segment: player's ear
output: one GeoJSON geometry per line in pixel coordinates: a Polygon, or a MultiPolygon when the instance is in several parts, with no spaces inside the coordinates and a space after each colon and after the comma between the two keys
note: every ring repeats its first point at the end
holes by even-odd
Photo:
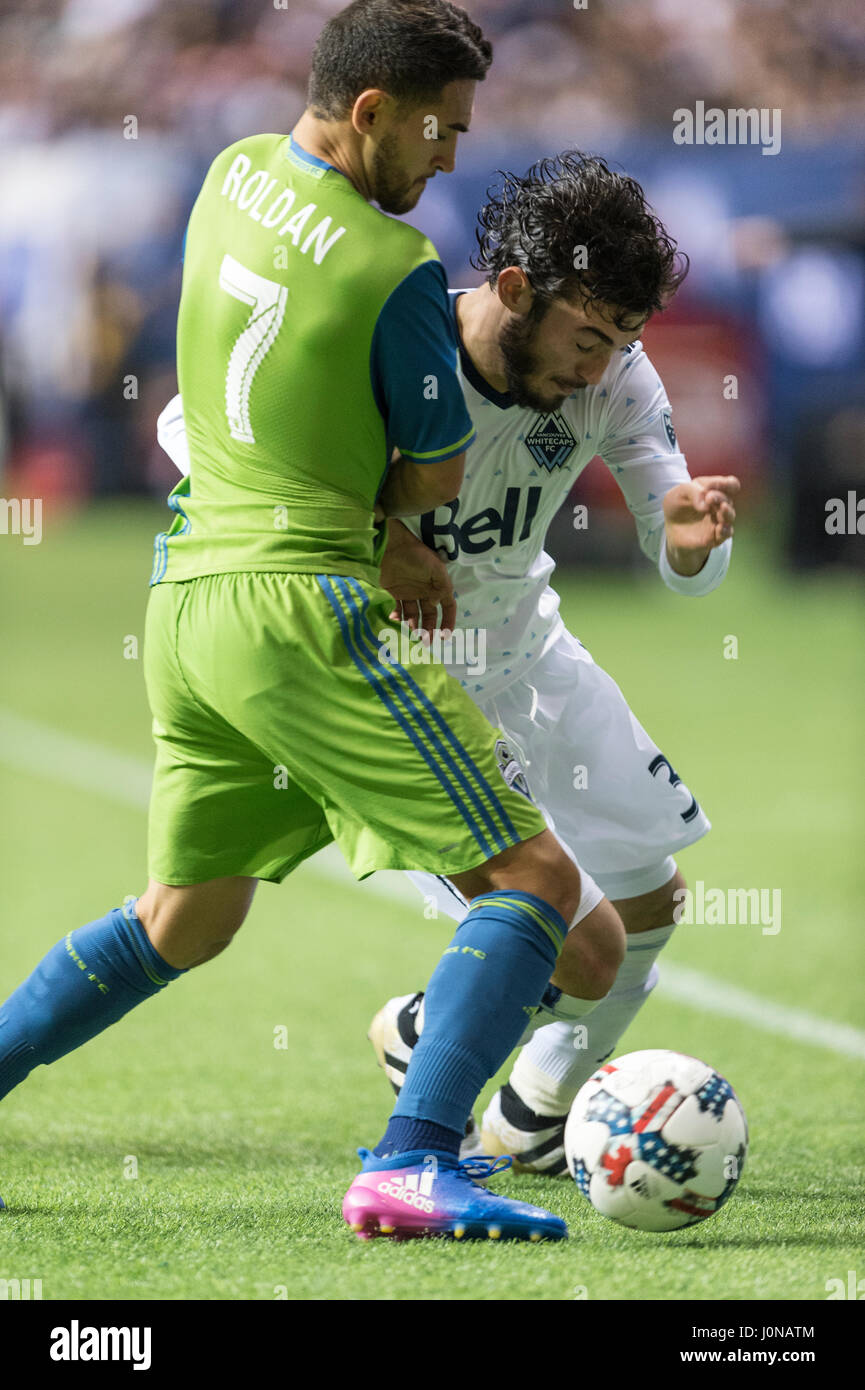
{"type": "Polygon", "coordinates": [[[514,266],[503,269],[499,274],[496,285],[496,291],[503,306],[511,312],[523,314],[529,312],[534,297],[534,293],[524,272],[519,267],[514,266]]]}
{"type": "Polygon", "coordinates": [[[367,89],[356,97],[351,113],[350,120],[353,128],[358,134],[367,135],[378,129],[381,123],[381,119],[386,107],[392,100],[387,94],[379,89],[367,89]]]}

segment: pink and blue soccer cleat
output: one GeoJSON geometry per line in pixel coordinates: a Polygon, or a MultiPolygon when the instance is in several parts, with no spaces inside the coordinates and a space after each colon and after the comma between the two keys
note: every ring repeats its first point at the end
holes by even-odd
{"type": "Polygon", "coordinates": [[[450,1154],[417,1150],[382,1159],[364,1148],[357,1151],[364,1164],[345,1196],[342,1209],[346,1222],[362,1240],[381,1235],[401,1240],[419,1237],[450,1236],[454,1238],[513,1239],[533,1241],[566,1239],[568,1232],[564,1221],[545,1210],[524,1202],[501,1197],[479,1185],[478,1179],[486,1179],[510,1166],[510,1157],[458,1160],[450,1154]]]}

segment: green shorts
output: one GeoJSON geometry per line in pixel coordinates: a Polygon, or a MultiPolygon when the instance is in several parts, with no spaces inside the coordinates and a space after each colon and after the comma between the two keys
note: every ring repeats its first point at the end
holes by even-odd
{"type": "Polygon", "coordinates": [[[159,584],[151,590],[145,633],[145,673],[157,751],[149,824],[149,872],[162,884],[185,885],[238,874],[279,882],[301,861],[335,840],[358,879],[380,869],[411,869],[450,875],[469,869],[545,828],[545,820],[531,802],[506,784],[495,755],[497,733],[441,663],[401,665],[382,658],[378,633],[395,627],[387,617],[394,603],[386,591],[353,578],[311,574],[241,572],[159,584]]]}

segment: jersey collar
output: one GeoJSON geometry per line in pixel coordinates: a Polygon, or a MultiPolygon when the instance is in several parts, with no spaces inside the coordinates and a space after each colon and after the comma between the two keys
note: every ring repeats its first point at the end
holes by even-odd
{"type": "Polygon", "coordinates": [[[450,291],[451,311],[458,344],[461,369],[464,377],[475,390],[494,405],[503,410],[513,407],[515,403],[513,396],[510,392],[499,392],[488,383],[477,370],[464,346],[460,333],[456,313],[456,301],[465,291],[450,291]]]}
{"type": "Polygon", "coordinates": [[[323,172],[331,170],[342,175],[342,171],[332,164],[318,157],[306,150],[296,142],[292,134],[288,134],[289,152],[288,156],[301,165],[305,165],[311,170],[319,170],[323,172]]]}

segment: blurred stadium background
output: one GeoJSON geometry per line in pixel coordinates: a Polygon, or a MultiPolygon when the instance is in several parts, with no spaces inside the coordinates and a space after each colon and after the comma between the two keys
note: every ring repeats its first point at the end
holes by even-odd
{"type": "MultiPolygon", "coordinates": [[[[472,134],[462,140],[457,173],[434,180],[412,218],[434,239],[454,285],[476,284],[470,265],[475,214],[498,167],[520,171],[535,159],[570,146],[604,154],[640,179],[693,266],[674,308],[647,332],[647,345],[666,383],[692,472],[736,471],[747,484],[746,509],[759,506],[778,553],[793,565],[862,564],[863,544],[825,532],[825,499],[865,485],[865,10],[845,0],[715,0],[708,6],[685,0],[588,0],[582,10],[565,0],[478,0],[469,8],[495,43],[495,62],[479,92],[472,134]],[[782,151],[766,156],[758,146],[683,146],[672,143],[673,110],[709,106],[781,108],[782,151]],[[723,381],[735,376],[737,398],[725,399],[723,381]]],[[[164,496],[176,476],[153,438],[157,412],[174,391],[174,337],[183,227],[206,167],[219,148],[254,130],[289,130],[302,109],[309,58],[318,31],[342,0],[30,0],[28,4],[0,3],[0,477],[1,494],[44,498],[46,509],[118,493],[164,496]]],[[[553,544],[565,562],[618,563],[633,553],[633,531],[606,470],[595,464],[580,483],[580,499],[596,503],[595,525],[575,538],[565,515],[553,544]]]]}

